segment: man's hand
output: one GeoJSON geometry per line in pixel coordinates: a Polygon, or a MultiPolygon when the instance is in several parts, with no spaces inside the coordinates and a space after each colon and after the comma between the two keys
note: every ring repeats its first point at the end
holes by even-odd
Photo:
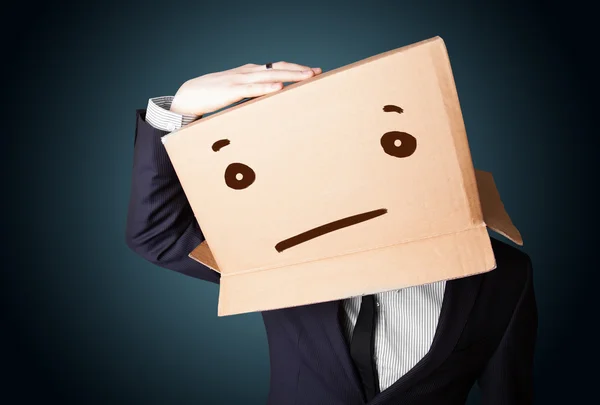
{"type": "Polygon", "coordinates": [[[283,82],[298,82],[322,73],[320,68],[314,68],[286,62],[278,62],[272,64],[272,69],[266,69],[266,65],[247,64],[233,69],[204,75],[187,81],[179,88],[172,102],[170,110],[180,114],[188,114],[200,116],[220,109],[245,98],[256,97],[277,91],[283,88],[283,82]]]}

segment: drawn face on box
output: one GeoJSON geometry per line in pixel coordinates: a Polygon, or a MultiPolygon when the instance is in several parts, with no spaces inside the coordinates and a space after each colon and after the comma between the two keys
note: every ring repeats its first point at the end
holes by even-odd
{"type": "MultiPolygon", "coordinates": [[[[274,248],[280,252],[324,235],[328,233],[337,231],[372,219],[387,213],[388,209],[384,207],[342,218],[320,225],[284,239],[275,244],[274,248]]],[[[417,148],[417,139],[409,133],[401,131],[388,131],[381,136],[379,142],[384,153],[395,158],[402,159],[408,158],[414,154],[417,148]]],[[[249,166],[240,162],[235,162],[228,165],[224,174],[224,183],[233,190],[243,190],[253,185],[256,180],[256,172],[249,166]]],[[[215,142],[212,146],[212,150],[217,152],[231,143],[226,139],[222,139],[215,142]]],[[[385,105],[382,111],[402,114],[404,109],[395,105],[385,105]]]]}
{"type": "Polygon", "coordinates": [[[278,266],[374,249],[468,227],[469,218],[461,213],[466,201],[447,108],[433,64],[415,63],[407,54],[388,58],[306,84],[208,121],[202,128],[209,135],[202,141],[203,189],[210,191],[211,198],[205,198],[197,215],[211,247],[224,267],[239,269],[278,266]],[[218,255],[227,251],[240,252],[235,255],[218,255]]]}

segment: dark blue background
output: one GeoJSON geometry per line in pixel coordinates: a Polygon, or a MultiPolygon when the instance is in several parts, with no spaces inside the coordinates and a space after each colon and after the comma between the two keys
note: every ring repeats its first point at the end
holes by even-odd
{"type": "Polygon", "coordinates": [[[18,395],[19,403],[42,399],[65,403],[260,404],[266,401],[269,367],[266,338],[260,314],[216,318],[218,287],[149,265],[126,248],[124,241],[136,108],[144,108],[149,97],[174,94],[181,83],[192,77],[245,64],[284,60],[322,67],[325,71],[395,48],[438,35],[444,37],[450,56],[476,167],[494,172],[507,209],[525,238],[525,249],[533,259],[540,320],[536,365],[537,403],[576,403],[585,400],[597,385],[596,306],[594,256],[596,129],[592,127],[596,82],[588,76],[595,68],[591,12],[574,3],[487,2],[479,5],[443,1],[285,2],[253,1],[203,2],[146,2],[121,4],[106,2],[102,5],[16,3],[4,11],[3,42],[4,88],[2,170],[8,189],[2,192],[3,209],[2,290],[2,396],[18,395]]]}

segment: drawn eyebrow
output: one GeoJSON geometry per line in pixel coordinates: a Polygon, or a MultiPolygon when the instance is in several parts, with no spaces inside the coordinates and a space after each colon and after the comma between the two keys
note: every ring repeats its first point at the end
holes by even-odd
{"type": "Polygon", "coordinates": [[[230,144],[230,141],[226,139],[222,139],[217,141],[212,145],[212,150],[216,152],[220,150],[221,148],[230,144]]]}
{"type": "Polygon", "coordinates": [[[393,105],[385,105],[383,108],[384,112],[396,112],[400,114],[403,113],[403,109],[400,107],[393,105]]]}

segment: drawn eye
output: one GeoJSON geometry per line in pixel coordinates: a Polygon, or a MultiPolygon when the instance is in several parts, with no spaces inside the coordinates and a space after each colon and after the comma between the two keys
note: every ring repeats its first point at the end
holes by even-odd
{"type": "Polygon", "coordinates": [[[254,171],[248,166],[241,163],[232,163],[226,168],[224,178],[225,176],[225,181],[228,186],[233,189],[238,190],[244,189],[250,186],[255,180],[256,176],[254,171]]]}
{"type": "Polygon", "coordinates": [[[404,132],[392,131],[384,134],[381,138],[381,145],[386,153],[392,156],[400,158],[411,156],[415,151],[417,146],[416,138],[409,134],[404,132]]]}

